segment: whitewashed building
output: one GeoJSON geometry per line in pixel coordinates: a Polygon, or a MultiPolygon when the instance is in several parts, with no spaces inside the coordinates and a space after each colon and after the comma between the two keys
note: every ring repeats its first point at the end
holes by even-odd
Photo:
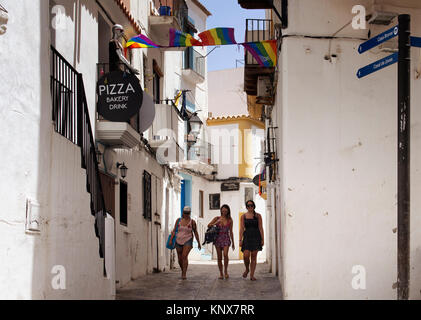
{"type": "MultiPolygon", "coordinates": [[[[280,50],[277,69],[265,70],[270,77],[268,86],[274,89],[274,101],[264,103],[271,136],[276,142],[271,146],[280,162],[271,166],[276,172],[268,188],[268,197],[274,213],[272,217],[272,253],[273,271],[279,275],[285,299],[397,299],[397,289],[397,66],[391,66],[361,79],[356,76],[358,69],[396,52],[398,42],[394,39],[363,54],[358,53],[359,45],[370,38],[397,25],[398,14],[411,14],[411,35],[421,37],[421,4],[417,1],[395,1],[391,0],[361,1],[284,0],[273,2],[284,20],[282,24],[274,10],[268,10],[267,19],[273,21],[271,38],[277,38],[280,50]],[[357,12],[352,11],[355,5],[365,6],[367,17],[366,29],[354,29],[351,23],[357,12]]],[[[412,112],[411,166],[410,299],[420,299],[421,275],[420,250],[421,246],[419,189],[421,185],[419,170],[419,111],[416,107],[421,98],[419,71],[420,65],[419,48],[412,48],[411,72],[412,112]]],[[[250,80],[253,65],[246,65],[245,76],[257,89],[245,88],[250,95],[264,96],[257,92],[259,84],[264,86],[265,81],[250,80]]],[[[269,9],[271,1],[262,1],[263,7],[269,9]]],[[[238,0],[240,4],[250,5],[251,1],[238,0]]]]}
{"type": "MultiPolygon", "coordinates": [[[[178,29],[192,17],[198,16],[199,24],[207,19],[206,9],[197,1],[173,0],[171,16],[160,15],[159,2],[130,0],[70,1],[66,0],[36,1],[30,0],[18,1],[6,0],[1,2],[8,12],[7,28],[2,28],[0,54],[0,76],[5,80],[0,88],[2,136],[0,142],[9,169],[0,171],[3,179],[0,185],[3,200],[0,220],[1,264],[0,269],[1,299],[114,299],[116,289],[146,273],[162,271],[171,267],[174,259],[165,247],[166,238],[181,210],[182,177],[178,173],[176,163],[185,161],[185,122],[180,118],[179,110],[166,102],[174,97],[177,91],[188,88],[180,77],[185,73],[185,81],[189,80],[189,65],[183,67],[183,51],[167,52],[161,49],[138,49],[130,52],[128,57],[134,67],[140,71],[139,80],[144,92],[144,100],[153,104],[156,114],[153,124],[145,131],[141,129],[144,124],[141,117],[135,117],[128,123],[110,123],[98,116],[96,108],[96,82],[108,69],[108,43],[111,38],[111,28],[116,22],[124,27],[126,40],[141,33],[158,43],[167,45],[169,28],[178,29]],[[170,129],[176,133],[164,137],[171,156],[167,158],[159,152],[162,143],[159,133],[160,128],[170,129]]],[[[206,108],[206,84],[191,98],[206,108]]]]}

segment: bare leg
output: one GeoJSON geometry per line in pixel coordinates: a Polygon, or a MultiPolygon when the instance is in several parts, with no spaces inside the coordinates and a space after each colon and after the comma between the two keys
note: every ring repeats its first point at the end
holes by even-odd
{"type": "Polygon", "coordinates": [[[251,254],[250,275],[250,279],[253,281],[257,280],[256,279],[254,276],[256,268],[257,262],[257,257],[258,251],[252,251],[251,254]]]}
{"type": "Polygon", "coordinates": [[[246,278],[249,272],[250,262],[250,252],[249,250],[245,250],[243,254],[244,262],[246,270],[245,271],[243,274],[243,277],[246,278]]]}
{"type": "Polygon", "coordinates": [[[223,275],[222,257],[222,248],[215,246],[217,252],[218,266],[220,273],[219,279],[223,279],[224,276],[223,275]]]}
{"type": "Polygon", "coordinates": [[[182,258],[183,262],[182,277],[183,280],[187,279],[186,275],[188,266],[188,256],[193,247],[189,246],[185,246],[183,247],[182,258]]]}
{"type": "Polygon", "coordinates": [[[229,254],[228,256],[229,250],[229,246],[225,246],[227,247],[224,247],[224,266],[225,278],[228,279],[229,277],[228,273],[229,259],[229,254]]]}
{"type": "Polygon", "coordinates": [[[183,252],[183,248],[176,247],[177,254],[178,258],[178,262],[181,270],[183,274],[183,261],[182,256],[183,252]]]}

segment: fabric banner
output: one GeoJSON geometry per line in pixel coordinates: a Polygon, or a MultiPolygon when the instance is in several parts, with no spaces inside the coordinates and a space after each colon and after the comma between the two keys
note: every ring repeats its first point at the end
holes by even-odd
{"type": "Polygon", "coordinates": [[[170,31],[170,36],[169,47],[186,47],[199,46],[203,46],[202,42],[196,39],[191,35],[171,28],[170,31]]]}
{"type": "Polygon", "coordinates": [[[222,45],[226,45],[237,44],[236,39],[235,41],[234,29],[232,28],[213,28],[215,29],[208,30],[203,32],[198,35],[199,37],[202,41],[203,45],[208,46],[222,45]]]}
{"type": "MultiPolygon", "coordinates": [[[[234,28],[216,28],[202,32],[198,35],[201,40],[197,40],[191,35],[172,28],[171,27],[169,34],[170,38],[168,48],[173,47],[213,46],[224,45],[232,45],[237,44],[234,34],[234,28]]],[[[277,40],[264,40],[266,41],[244,43],[238,44],[243,46],[256,60],[261,67],[275,67],[277,63],[277,40]]],[[[134,49],[135,48],[165,48],[154,43],[144,35],[138,35],[127,42],[126,48],[134,49]]]]}
{"type": "Polygon", "coordinates": [[[277,40],[269,40],[267,41],[256,42],[250,43],[244,43],[242,44],[248,52],[249,51],[259,64],[260,65],[266,67],[275,67],[277,63],[277,40]]]}

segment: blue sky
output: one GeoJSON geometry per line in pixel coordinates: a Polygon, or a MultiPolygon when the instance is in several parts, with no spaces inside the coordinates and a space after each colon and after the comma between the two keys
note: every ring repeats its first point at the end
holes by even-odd
{"type": "MultiPolygon", "coordinates": [[[[237,0],[200,0],[201,2],[212,14],[207,21],[208,30],[217,27],[230,27],[235,29],[236,41],[239,43],[244,42],[246,21],[247,18],[264,19],[265,17],[265,10],[248,10],[241,8],[237,0]]],[[[234,68],[236,67],[236,59],[240,60],[244,60],[244,52],[242,46],[232,45],[221,46],[211,53],[208,57],[208,71],[220,70],[234,68]]],[[[215,47],[208,47],[208,52],[214,48],[215,47]]],[[[244,64],[238,63],[239,68],[244,64]]]]}

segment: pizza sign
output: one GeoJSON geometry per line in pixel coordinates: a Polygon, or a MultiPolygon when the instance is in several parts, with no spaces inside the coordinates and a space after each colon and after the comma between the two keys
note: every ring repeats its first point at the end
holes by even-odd
{"type": "Polygon", "coordinates": [[[140,85],[139,80],[135,75],[119,71],[115,71],[105,75],[99,80],[97,85],[98,103],[98,113],[107,120],[115,122],[124,122],[128,121],[139,112],[143,101],[143,91],[140,85]]]}

